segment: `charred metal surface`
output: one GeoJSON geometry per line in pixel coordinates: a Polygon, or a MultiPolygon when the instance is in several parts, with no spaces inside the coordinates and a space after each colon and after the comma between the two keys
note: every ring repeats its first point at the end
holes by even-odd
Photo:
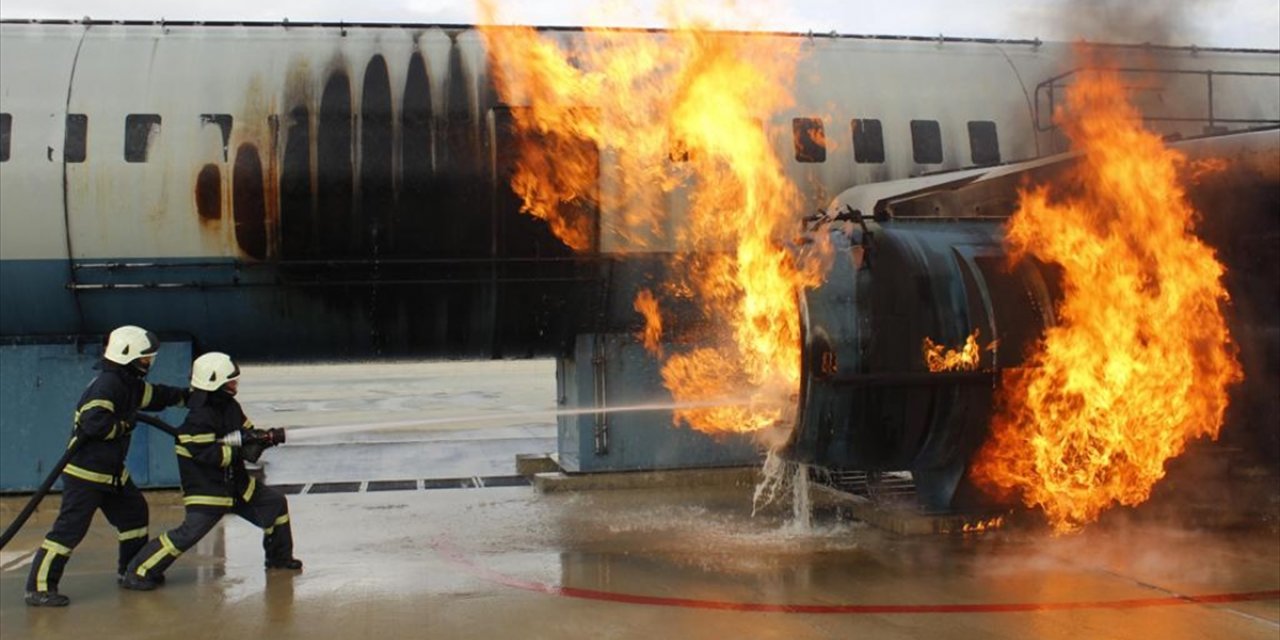
{"type": "MultiPolygon", "coordinates": [[[[520,211],[521,201],[510,187],[517,150],[525,141],[515,129],[508,109],[497,107],[490,110],[494,149],[491,171],[494,251],[504,258],[498,276],[506,278],[521,272],[556,281],[571,276],[573,252],[558,239],[544,222],[520,211]]],[[[521,309],[530,309],[535,311],[535,322],[524,324],[504,323],[500,328],[498,343],[516,351],[504,351],[506,355],[527,355],[528,349],[520,345],[536,344],[540,336],[560,323],[559,331],[564,333],[569,326],[562,321],[576,315],[568,305],[576,295],[572,288],[561,285],[546,289],[505,285],[497,289],[495,297],[496,312],[500,317],[521,309]]],[[[598,210],[581,212],[598,222],[598,210]]],[[[570,340],[566,333],[565,344],[570,340]]]]}
{"type": "Polygon", "coordinates": [[[1010,270],[1002,245],[1003,227],[999,220],[940,221],[920,220],[869,224],[850,233],[832,232],[833,241],[841,248],[824,284],[805,293],[802,300],[802,384],[796,425],[786,455],[800,461],[838,470],[912,471],[921,507],[934,512],[970,506],[978,497],[963,481],[971,456],[987,435],[1000,370],[1020,366],[1029,346],[1054,320],[1054,300],[1059,299],[1054,274],[1041,265],[1025,262],[1010,270]],[[960,345],[974,329],[979,329],[981,346],[997,339],[996,348],[982,351],[978,371],[930,373],[921,354],[924,337],[946,345],[960,345]]]}
{"type": "Polygon", "coordinates": [[[353,194],[352,103],[350,82],[345,72],[337,71],[327,78],[321,98],[317,139],[316,187],[317,197],[315,221],[316,237],[311,254],[329,257],[350,257],[358,254],[352,217],[353,194]]]}
{"type": "Polygon", "coordinates": [[[395,232],[389,237],[392,254],[404,256],[427,251],[430,247],[425,243],[428,236],[427,211],[433,191],[434,170],[433,166],[434,120],[430,79],[422,54],[416,50],[410,58],[404,86],[401,114],[401,175],[399,197],[400,208],[394,221],[395,232]]]}
{"type": "Polygon", "coordinates": [[[1275,177],[1237,165],[1235,170],[1209,177],[1188,189],[1188,195],[1203,216],[1198,232],[1216,251],[1226,270],[1223,281],[1231,298],[1226,315],[1244,374],[1244,382],[1230,389],[1230,401],[1220,440],[1254,462],[1272,467],[1280,461],[1280,392],[1280,287],[1280,194],[1280,184],[1275,177]]]}
{"type": "Polygon", "coordinates": [[[237,244],[243,252],[253,258],[261,260],[267,257],[267,231],[262,162],[257,148],[251,144],[243,144],[237,149],[233,178],[233,216],[235,227],[235,236],[237,244]]]}
{"type": "MultiPolygon", "coordinates": [[[[281,119],[280,233],[273,237],[278,246],[280,291],[271,302],[285,314],[301,296],[322,305],[325,320],[353,339],[346,354],[425,354],[455,356],[525,356],[550,353],[568,342],[581,305],[571,304],[594,278],[595,260],[577,259],[540,221],[520,212],[520,201],[510,190],[511,163],[520,145],[503,110],[494,110],[496,93],[483,69],[471,69],[454,33],[448,50],[447,75],[434,81],[444,94],[434,103],[429,61],[422,50],[411,53],[404,78],[391,78],[386,58],[376,53],[364,63],[357,102],[341,65],[326,73],[318,103],[307,98],[305,87],[293,90],[291,111],[281,119]],[[404,82],[399,114],[392,102],[392,87],[404,82]],[[438,114],[432,104],[444,105],[438,114]]],[[[599,212],[583,211],[595,221],[599,212]]]]}
{"type": "MultiPolygon", "coordinates": [[[[448,74],[444,83],[444,97],[443,144],[439,149],[433,202],[428,211],[436,255],[461,257],[490,255],[490,213],[486,208],[487,182],[481,170],[484,157],[470,78],[463,64],[463,54],[454,33],[449,55],[448,74]]],[[[467,288],[454,287],[436,300],[436,339],[450,350],[459,349],[460,353],[483,352],[492,347],[494,327],[493,289],[484,285],[467,288]]]]}
{"type": "Polygon", "coordinates": [[[286,260],[310,257],[316,250],[316,236],[313,222],[314,216],[314,202],[312,186],[310,113],[307,107],[299,105],[292,108],[287,117],[287,128],[280,185],[281,232],[281,255],[286,260]]]}
{"type": "Polygon", "coordinates": [[[473,255],[486,253],[488,213],[478,206],[486,192],[480,184],[483,159],[480,134],[467,73],[463,66],[462,52],[455,40],[450,50],[448,72],[445,82],[443,129],[443,144],[438,150],[437,175],[438,205],[428,214],[436,228],[437,248],[443,252],[461,255],[473,255]]]}
{"type": "Polygon", "coordinates": [[[356,247],[357,254],[378,256],[384,254],[388,239],[391,234],[394,202],[392,159],[393,118],[389,80],[386,63],[382,56],[376,55],[370,61],[365,70],[362,95],[360,150],[360,206],[354,214],[356,247]]]}
{"type": "MultiPolygon", "coordinates": [[[[360,116],[360,173],[358,206],[353,213],[355,248],[356,254],[371,256],[376,259],[385,254],[390,237],[394,231],[391,224],[394,217],[393,120],[389,79],[385,59],[380,55],[374,55],[365,68],[360,116]]],[[[389,296],[394,292],[375,282],[364,294],[370,319],[372,347],[379,354],[389,350],[389,332],[397,323],[398,296],[389,296]]]]}
{"type": "MultiPolygon", "coordinates": [[[[561,137],[554,140],[550,139],[555,133],[543,135],[531,132],[518,132],[515,121],[527,107],[511,107],[500,105],[490,109],[489,114],[495,148],[494,154],[495,220],[498,229],[509,229],[524,232],[500,234],[504,242],[521,243],[523,237],[538,242],[551,236],[546,224],[530,215],[520,213],[521,203],[509,186],[513,177],[517,157],[534,168],[534,172],[554,182],[560,169],[560,158],[555,155],[562,152],[576,159],[574,163],[597,168],[591,177],[596,188],[569,201],[561,202],[558,213],[567,227],[587,232],[586,252],[598,253],[600,241],[599,151],[595,143],[578,138],[561,137]]],[[[600,116],[596,109],[579,109],[575,115],[583,120],[598,121],[600,116]]]]}
{"type": "Polygon", "coordinates": [[[218,165],[210,163],[203,166],[196,179],[195,199],[197,212],[201,219],[205,221],[215,221],[221,218],[222,197],[221,188],[221,172],[218,165]]]}

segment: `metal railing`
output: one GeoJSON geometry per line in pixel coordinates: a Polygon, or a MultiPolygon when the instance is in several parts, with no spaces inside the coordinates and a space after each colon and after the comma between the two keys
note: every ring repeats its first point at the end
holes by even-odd
{"type": "Polygon", "coordinates": [[[1090,67],[1083,67],[1068,71],[1040,82],[1035,89],[1034,112],[1036,131],[1045,132],[1056,130],[1058,126],[1052,119],[1058,104],[1058,94],[1070,86],[1066,80],[1079,73],[1105,70],[1123,74],[1131,74],[1145,76],[1202,76],[1205,80],[1205,91],[1207,106],[1207,117],[1144,116],[1143,120],[1149,122],[1186,122],[1205,123],[1211,130],[1221,124],[1270,125],[1280,125],[1280,118],[1265,119],[1261,118],[1220,118],[1215,111],[1214,77],[1239,77],[1269,78],[1278,82],[1270,95],[1280,95],[1280,73],[1273,72],[1125,68],[1107,69],[1090,67]],[[1042,114],[1042,94],[1047,97],[1047,124],[1042,114]]]}

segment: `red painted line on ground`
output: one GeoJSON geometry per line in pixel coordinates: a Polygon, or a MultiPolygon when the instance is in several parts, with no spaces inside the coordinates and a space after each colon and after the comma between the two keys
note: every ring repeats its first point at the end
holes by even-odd
{"type": "Polygon", "coordinates": [[[649,605],[752,612],[800,613],[821,614],[912,614],[935,613],[999,613],[1091,609],[1127,609],[1164,606],[1280,599],[1280,590],[1177,597],[1099,601],[1021,603],[927,604],[866,604],[820,605],[751,603],[673,598],[616,593],[570,587],[552,587],[555,594],[576,598],[649,605]]]}
{"type": "Polygon", "coordinates": [[[826,605],[755,603],[639,595],[556,585],[515,578],[478,565],[449,542],[438,539],[430,545],[444,558],[485,580],[518,589],[572,598],[643,605],[747,612],[826,614],[914,614],[937,613],[1003,613],[1095,609],[1130,609],[1168,606],[1274,600],[1280,599],[1280,590],[1273,590],[1101,601],[945,604],[848,604],[826,605]]]}

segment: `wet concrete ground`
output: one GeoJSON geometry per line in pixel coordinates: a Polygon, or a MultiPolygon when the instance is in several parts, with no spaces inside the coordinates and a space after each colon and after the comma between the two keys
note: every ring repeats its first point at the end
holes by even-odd
{"type": "MultiPolygon", "coordinates": [[[[1275,638],[1280,636],[1280,533],[1273,519],[1200,530],[1166,523],[1138,509],[1074,536],[1053,537],[1029,519],[1013,528],[975,535],[901,537],[825,513],[806,529],[794,524],[786,504],[751,516],[751,486],[546,493],[523,487],[299,494],[290,498],[298,552],[307,567],[299,574],[263,572],[259,530],[231,517],[170,569],[168,585],[153,593],[123,592],[114,583],[114,531],[100,518],[73,557],[61,587],[74,601],[67,609],[31,609],[21,602],[29,558],[55,513],[50,502],[0,556],[0,638],[647,638],[1275,638]]],[[[344,426],[356,421],[392,423],[398,410],[361,410],[361,390],[333,370],[293,389],[265,375],[260,386],[286,401],[316,389],[319,405],[292,413],[293,424],[344,426]],[[325,416],[324,385],[348,396],[350,416],[325,416]]],[[[523,401],[503,380],[533,375],[542,364],[490,371],[466,383],[494,394],[470,410],[492,417],[523,401]]],[[[552,404],[551,395],[529,402],[525,417],[455,427],[450,441],[483,440],[485,429],[539,429],[530,415],[552,404]]],[[[348,430],[329,444],[335,448],[393,433],[396,441],[440,439],[441,427],[348,430]]],[[[172,492],[152,492],[153,533],[177,524],[183,515],[172,492]]],[[[246,367],[245,400],[251,416],[262,426],[280,426],[251,393],[246,367]]],[[[267,463],[268,474],[303,476],[307,465],[282,458],[267,463]]],[[[446,404],[414,415],[447,417],[460,408],[446,404]]],[[[351,479],[325,465],[315,465],[318,478],[351,479]]],[[[453,464],[466,473],[468,447],[458,447],[453,464]]],[[[0,520],[9,522],[18,501],[7,499],[0,520]]],[[[423,390],[406,381],[405,397],[423,390]]],[[[362,465],[356,446],[351,469],[362,465]]],[[[419,468],[416,478],[439,477],[419,468]]]]}

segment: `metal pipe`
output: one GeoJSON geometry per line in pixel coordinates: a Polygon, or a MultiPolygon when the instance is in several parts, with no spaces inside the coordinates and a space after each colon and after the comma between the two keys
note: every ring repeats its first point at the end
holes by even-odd
{"type": "Polygon", "coordinates": [[[249,282],[231,282],[215,283],[193,282],[158,283],[128,283],[78,284],[68,283],[66,289],[78,291],[171,289],[255,288],[266,287],[284,288],[297,287],[323,287],[376,285],[381,286],[406,285],[455,285],[531,283],[589,283],[595,281],[590,278],[565,278],[505,278],[494,281],[487,278],[463,279],[421,279],[297,281],[249,282]]]}
{"type": "Polygon", "coordinates": [[[573,257],[521,257],[499,258],[427,258],[373,259],[336,259],[288,260],[265,262],[214,261],[192,262],[84,262],[73,264],[73,269],[113,270],[155,268],[173,269],[214,267],[242,269],[273,268],[285,268],[301,266],[345,266],[356,265],[381,266],[442,264],[449,265],[472,264],[485,266],[496,263],[507,264],[536,263],[591,263],[612,259],[604,256],[577,256],[573,257]]]}
{"type": "Polygon", "coordinates": [[[1210,70],[1207,74],[1208,110],[1209,122],[1209,126],[1211,129],[1214,125],[1214,98],[1213,75],[1214,71],[1210,70]]]}
{"type": "MultiPolygon", "coordinates": [[[[602,334],[597,333],[594,338],[592,359],[595,396],[595,404],[597,409],[602,409],[608,406],[607,395],[606,365],[607,361],[604,356],[605,342],[602,334]]],[[[594,441],[594,451],[596,455],[607,455],[609,446],[609,419],[608,412],[602,410],[595,413],[595,423],[593,431],[594,441]]]]}

